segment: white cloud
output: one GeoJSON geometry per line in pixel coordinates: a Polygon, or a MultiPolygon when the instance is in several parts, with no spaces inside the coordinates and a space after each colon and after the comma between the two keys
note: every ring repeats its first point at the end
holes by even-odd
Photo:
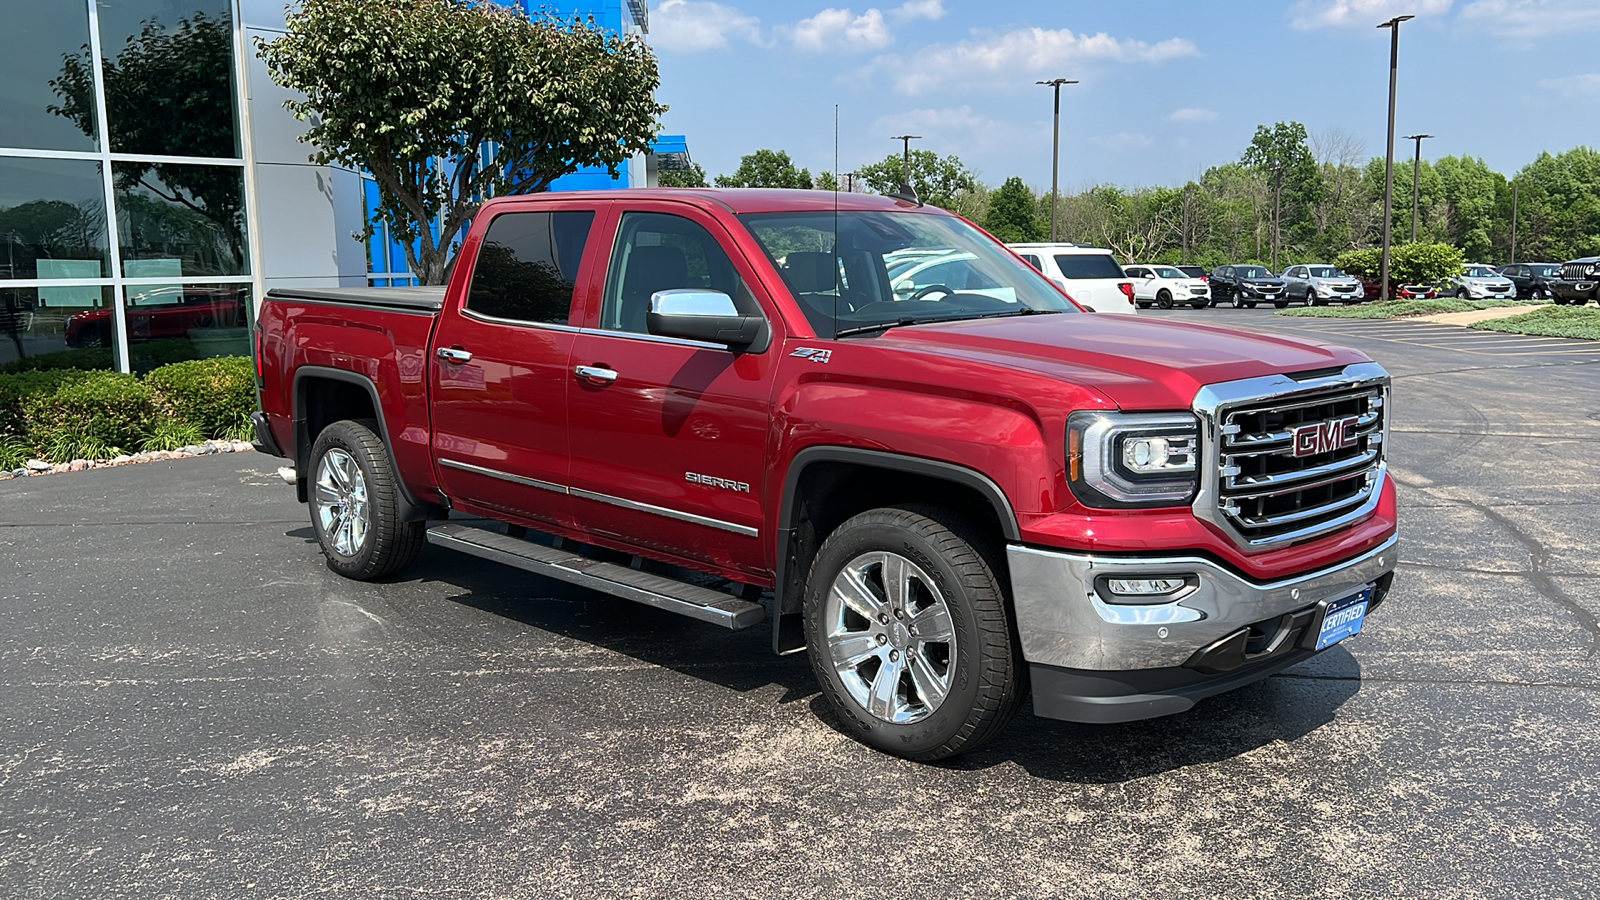
{"type": "Polygon", "coordinates": [[[1399,15],[1411,15],[1422,17],[1441,15],[1451,8],[1453,0],[1302,0],[1290,9],[1290,25],[1297,30],[1311,30],[1324,27],[1364,27],[1370,29],[1399,15]]]}
{"type": "Polygon", "coordinates": [[[934,137],[955,132],[981,133],[1002,126],[1001,122],[976,114],[970,106],[964,105],[959,107],[932,109],[919,109],[883,116],[876,120],[874,127],[878,130],[916,132],[934,137]]]}
{"type": "Polygon", "coordinates": [[[1107,149],[1119,151],[1141,149],[1151,146],[1155,140],[1147,135],[1141,133],[1120,132],[1109,135],[1095,135],[1090,138],[1091,142],[1107,149]]]}
{"type": "Polygon", "coordinates": [[[892,56],[880,58],[873,68],[891,72],[896,91],[911,95],[928,92],[952,81],[965,83],[984,76],[1003,75],[1008,80],[1057,75],[1077,62],[1094,60],[1155,63],[1199,54],[1195,45],[1187,39],[1173,38],[1155,43],[1115,38],[1103,33],[1092,35],[1078,34],[1066,29],[1052,30],[1035,27],[948,44],[923,47],[908,59],[892,56]]]}
{"type": "Polygon", "coordinates": [[[889,45],[893,40],[881,11],[874,7],[857,16],[849,9],[825,9],[814,16],[797,22],[789,32],[796,48],[816,52],[839,51],[856,51],[881,48],[889,45]]]}
{"type": "Polygon", "coordinates": [[[942,0],[909,0],[891,11],[889,15],[898,20],[909,20],[923,18],[931,20],[936,20],[942,18],[946,12],[943,7],[942,0]]]}
{"type": "Polygon", "coordinates": [[[1204,108],[1183,108],[1170,113],[1167,117],[1168,121],[1178,123],[1203,123],[1215,121],[1219,116],[1215,111],[1204,108]]]}
{"type": "Polygon", "coordinates": [[[667,0],[651,11],[649,43],[658,50],[693,52],[727,48],[731,39],[761,44],[760,20],[737,9],[705,0],[667,0]]]}
{"type": "Polygon", "coordinates": [[[1600,28],[1600,5],[1593,0],[1475,0],[1462,9],[1459,19],[1462,23],[1483,28],[1496,34],[1521,38],[1532,38],[1600,28]]]}
{"type": "Polygon", "coordinates": [[[1567,99],[1578,100],[1600,100],[1600,73],[1582,74],[1538,81],[1538,87],[1567,99]]]}

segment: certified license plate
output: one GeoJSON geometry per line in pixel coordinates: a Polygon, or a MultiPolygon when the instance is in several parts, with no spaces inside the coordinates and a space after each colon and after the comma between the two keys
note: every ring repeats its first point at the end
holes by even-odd
{"type": "Polygon", "coordinates": [[[1332,601],[1327,604],[1315,649],[1319,651],[1359,633],[1362,629],[1365,615],[1374,590],[1369,586],[1356,594],[1332,601]]]}

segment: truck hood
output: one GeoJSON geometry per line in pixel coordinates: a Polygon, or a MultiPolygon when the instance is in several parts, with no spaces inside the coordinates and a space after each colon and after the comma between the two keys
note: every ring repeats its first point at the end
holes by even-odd
{"type": "Polygon", "coordinates": [[[1260,376],[1340,367],[1370,359],[1359,351],[1327,344],[1174,321],[1091,314],[1057,314],[906,326],[889,330],[875,340],[902,348],[1034,373],[1100,391],[1121,408],[1129,410],[1187,409],[1202,385],[1260,376]]]}

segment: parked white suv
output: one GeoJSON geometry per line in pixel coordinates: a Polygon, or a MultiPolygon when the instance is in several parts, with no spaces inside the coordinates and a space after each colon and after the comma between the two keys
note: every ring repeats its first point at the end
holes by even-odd
{"type": "Polygon", "coordinates": [[[1197,309],[1210,306],[1210,292],[1208,283],[1202,279],[1191,277],[1173,266],[1138,264],[1124,267],[1124,272],[1133,280],[1136,306],[1141,309],[1147,309],[1153,304],[1163,309],[1170,309],[1177,305],[1187,304],[1197,309]]]}
{"type": "Polygon", "coordinates": [[[1515,283],[1492,267],[1484,264],[1469,264],[1464,266],[1462,274],[1449,279],[1447,284],[1454,296],[1460,299],[1509,299],[1515,296],[1515,283]]]}
{"type": "Polygon", "coordinates": [[[1304,301],[1308,306],[1327,305],[1331,300],[1347,304],[1361,302],[1364,298],[1363,286],[1359,280],[1330,265],[1294,265],[1285,270],[1282,276],[1286,283],[1284,294],[1287,299],[1304,301]]]}
{"type": "Polygon", "coordinates": [[[1016,243],[1007,245],[1027,262],[1059,286],[1079,304],[1093,308],[1096,312],[1130,314],[1135,313],[1133,284],[1109,250],[1066,243],[1016,243]]]}

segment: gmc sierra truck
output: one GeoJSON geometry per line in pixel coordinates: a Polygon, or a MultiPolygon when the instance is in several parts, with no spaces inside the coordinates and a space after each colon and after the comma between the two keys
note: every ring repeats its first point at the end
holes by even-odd
{"type": "Polygon", "coordinates": [[[292,462],[281,472],[295,485],[331,569],[354,579],[384,579],[408,566],[426,542],[737,630],[768,623],[776,652],[807,652],[823,693],[850,733],[871,746],[916,760],[943,759],[991,740],[1027,697],[1039,716],[1100,724],[1180,713],[1205,697],[1265,678],[1355,634],[1388,592],[1396,564],[1396,496],[1385,463],[1390,377],[1356,350],[1176,322],[1091,314],[993,238],[956,215],[897,199],[804,190],[645,190],[497,198],[481,208],[445,288],[270,291],[259,311],[257,443],[292,462]],[[895,292],[888,265],[916,254],[962,260],[951,281],[895,292]]]}

